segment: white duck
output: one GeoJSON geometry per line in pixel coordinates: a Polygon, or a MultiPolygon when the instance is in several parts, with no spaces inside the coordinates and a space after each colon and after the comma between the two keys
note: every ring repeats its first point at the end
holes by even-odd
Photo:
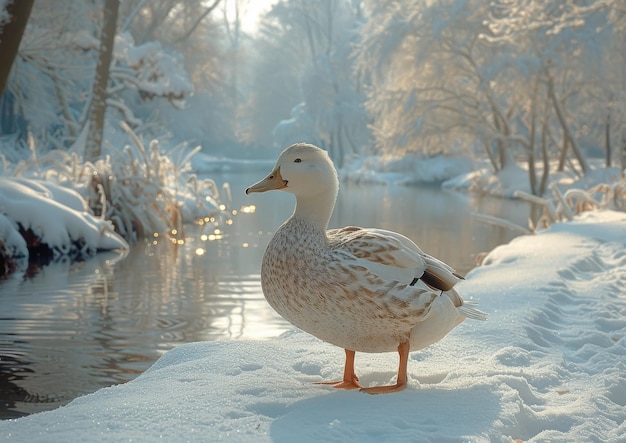
{"type": "Polygon", "coordinates": [[[330,383],[338,388],[351,389],[359,388],[371,394],[399,391],[406,387],[408,354],[437,342],[467,317],[482,320],[486,319],[486,314],[467,305],[453,287],[462,278],[443,262],[426,254],[413,242],[401,234],[380,229],[354,227],[326,230],[337,197],[339,184],[336,170],[326,151],[309,144],[299,143],[289,147],[281,153],[272,172],[264,179],[246,189],[246,194],[271,190],[283,190],[296,195],[296,207],[294,213],[275,233],[264,254],[261,273],[262,289],[269,304],[290,323],[322,340],[345,349],[346,357],[343,381],[330,383]],[[400,359],[397,381],[394,385],[362,388],[354,371],[355,351],[372,353],[398,351],[400,359]]]}

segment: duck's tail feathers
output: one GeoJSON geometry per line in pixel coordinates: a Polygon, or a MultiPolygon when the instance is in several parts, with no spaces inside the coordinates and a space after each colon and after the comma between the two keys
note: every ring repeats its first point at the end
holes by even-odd
{"type": "Polygon", "coordinates": [[[464,301],[463,305],[457,307],[459,312],[466,317],[471,319],[484,321],[488,319],[488,314],[480,310],[467,305],[475,305],[478,303],[464,301]]]}
{"type": "Polygon", "coordinates": [[[456,283],[463,279],[463,278],[447,265],[429,256],[425,256],[424,259],[426,263],[426,267],[421,278],[430,287],[444,291],[448,291],[452,289],[456,283]]]}

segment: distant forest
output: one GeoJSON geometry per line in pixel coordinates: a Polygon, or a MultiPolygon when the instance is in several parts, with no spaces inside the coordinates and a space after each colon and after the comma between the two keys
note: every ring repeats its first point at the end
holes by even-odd
{"type": "MultiPolygon", "coordinates": [[[[488,160],[495,173],[514,161],[549,166],[574,169],[582,176],[589,170],[588,156],[603,156],[608,166],[620,162],[626,140],[626,10],[621,0],[434,0],[425,2],[409,0],[284,0],[275,2],[259,17],[256,28],[243,28],[254,0],[126,0],[0,0],[0,55],[4,61],[17,37],[19,45],[11,70],[4,73],[6,84],[0,102],[0,150],[9,156],[9,147],[21,146],[28,153],[29,139],[40,150],[79,148],[87,159],[99,157],[103,143],[120,144],[127,135],[119,126],[122,121],[142,140],[159,139],[162,145],[200,145],[205,153],[249,157],[271,156],[294,141],[309,141],[326,148],[340,167],[350,158],[366,154],[399,155],[410,151],[424,156],[465,154],[488,160]],[[26,25],[22,36],[16,28],[20,20],[26,25]]],[[[545,181],[536,171],[533,193],[545,192],[545,181]]]]}

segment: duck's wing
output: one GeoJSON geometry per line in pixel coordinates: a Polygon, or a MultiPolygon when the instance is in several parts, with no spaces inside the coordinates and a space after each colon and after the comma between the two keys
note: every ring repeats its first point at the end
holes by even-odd
{"type": "Polygon", "coordinates": [[[403,235],[396,232],[373,228],[363,228],[351,226],[343,228],[326,231],[330,247],[337,252],[349,254],[361,260],[362,264],[372,272],[384,279],[397,281],[414,286],[419,279],[431,288],[446,291],[450,290],[462,277],[455,272],[452,268],[443,262],[425,253],[411,240],[403,235]]]}

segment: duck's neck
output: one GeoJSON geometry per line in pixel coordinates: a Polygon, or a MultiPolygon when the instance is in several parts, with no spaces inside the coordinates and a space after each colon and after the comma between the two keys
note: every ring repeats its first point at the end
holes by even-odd
{"type": "Polygon", "coordinates": [[[293,217],[302,219],[316,225],[324,231],[326,230],[334,207],[337,196],[337,192],[321,193],[311,197],[298,196],[296,199],[296,206],[293,217]]]}

